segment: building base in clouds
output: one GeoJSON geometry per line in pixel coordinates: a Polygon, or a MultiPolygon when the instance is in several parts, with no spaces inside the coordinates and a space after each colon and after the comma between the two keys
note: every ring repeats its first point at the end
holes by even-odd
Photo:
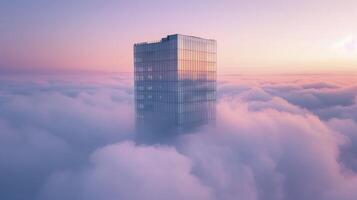
{"type": "MultiPolygon", "coordinates": [[[[136,139],[138,143],[170,143],[170,141],[174,140],[177,136],[185,134],[189,134],[194,132],[201,127],[205,125],[215,125],[215,120],[216,106],[214,101],[197,104],[197,108],[193,112],[181,113],[174,112],[168,113],[163,113],[150,111],[142,112],[137,116],[136,121],[136,131],[137,135],[136,139]]],[[[178,107],[183,106],[173,104],[170,106],[178,107]]],[[[191,104],[186,106],[193,106],[191,104]]]]}

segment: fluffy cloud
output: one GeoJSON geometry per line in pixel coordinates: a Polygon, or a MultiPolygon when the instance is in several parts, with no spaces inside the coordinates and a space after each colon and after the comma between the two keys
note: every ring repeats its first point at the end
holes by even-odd
{"type": "Polygon", "coordinates": [[[355,113],[356,113],[357,100],[357,84],[354,76],[345,76],[317,75],[315,76],[292,76],[287,80],[281,80],[273,76],[261,77],[255,77],[256,81],[254,83],[238,82],[234,80],[221,85],[219,93],[220,98],[230,99],[239,98],[247,102],[258,102],[260,103],[270,101],[275,98],[280,98],[286,100],[290,106],[299,107],[314,113],[316,115],[325,120],[333,118],[351,118],[357,120],[355,113]],[[270,79],[274,81],[267,82],[266,79],[270,79]]]}
{"type": "Polygon", "coordinates": [[[154,147],[136,146],[131,142],[122,142],[122,143],[105,147],[94,152],[90,159],[90,166],[79,172],[75,171],[63,172],[55,174],[51,177],[46,185],[42,199],[105,199],[109,200],[120,199],[130,199],[134,200],[149,199],[163,200],[170,199],[210,199],[209,189],[202,185],[197,177],[191,175],[191,165],[190,160],[182,155],[177,153],[175,149],[171,147],[154,147]]]}
{"type": "Polygon", "coordinates": [[[49,80],[27,80],[9,79],[1,81],[0,100],[0,191],[0,199],[34,199],[44,181],[54,171],[83,165],[94,150],[104,145],[131,138],[133,134],[133,111],[131,107],[132,94],[125,89],[101,84],[88,82],[80,84],[64,80],[56,81],[47,77],[49,80]]]}
{"type": "Polygon", "coordinates": [[[334,119],[328,121],[327,124],[332,130],[335,130],[341,133],[343,133],[346,139],[346,143],[342,146],[340,150],[341,154],[339,158],[339,160],[344,167],[351,170],[355,173],[357,173],[357,132],[356,134],[357,127],[357,123],[352,120],[348,119],[338,119],[334,118],[334,119]]]}
{"type": "Polygon", "coordinates": [[[58,77],[47,79],[30,78],[21,80],[10,78],[0,81],[0,199],[7,199],[221,199],[225,200],[236,199],[307,199],[343,199],[357,199],[357,134],[353,131],[357,129],[356,105],[357,88],[355,80],[350,77],[320,77],[303,76],[289,77],[283,80],[275,77],[239,77],[238,82],[236,77],[227,78],[218,85],[218,97],[217,122],[215,126],[204,126],[192,134],[180,136],[172,145],[136,145],[133,140],[133,95],[131,78],[123,76],[91,78],[58,77]]]}
{"type": "Polygon", "coordinates": [[[355,104],[347,105],[349,106],[338,105],[321,109],[316,110],[315,113],[321,117],[321,118],[326,119],[338,118],[341,119],[352,119],[357,122],[357,97],[354,103],[355,104]]]}
{"type": "Polygon", "coordinates": [[[304,115],[272,109],[268,107],[264,111],[252,112],[243,104],[239,103],[232,106],[223,102],[219,107],[220,112],[219,121],[214,129],[210,128],[204,129],[200,133],[187,136],[183,139],[180,150],[193,160],[194,166],[193,170],[202,180],[206,184],[214,189],[217,199],[235,199],[239,197],[246,199],[351,199],[357,198],[357,194],[353,192],[357,189],[357,176],[339,164],[340,147],[346,143],[346,137],[328,127],[317,117],[311,114],[304,115]]]}

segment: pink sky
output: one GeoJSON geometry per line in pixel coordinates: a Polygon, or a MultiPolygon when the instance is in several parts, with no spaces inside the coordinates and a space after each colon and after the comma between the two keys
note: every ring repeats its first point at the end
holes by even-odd
{"type": "Polygon", "coordinates": [[[218,65],[219,73],[292,73],[357,72],[357,0],[346,0],[342,2],[338,0],[309,0],[292,1],[272,0],[268,1],[258,0],[244,0],[206,1],[202,0],[169,2],[161,0],[147,1],[82,1],[73,2],[65,0],[58,2],[38,1],[40,2],[13,1],[0,3],[1,30],[0,41],[0,69],[15,71],[79,71],[112,71],[131,72],[133,67],[132,49],[133,43],[160,39],[168,34],[179,33],[215,39],[218,43],[218,65]]]}

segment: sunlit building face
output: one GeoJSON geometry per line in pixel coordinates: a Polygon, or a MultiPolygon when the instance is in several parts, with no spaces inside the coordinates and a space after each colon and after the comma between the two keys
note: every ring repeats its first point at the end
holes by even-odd
{"type": "Polygon", "coordinates": [[[216,41],[191,36],[181,35],[170,35],[157,42],[149,42],[134,44],[135,83],[136,120],[138,131],[143,130],[147,133],[150,129],[158,137],[166,136],[169,134],[182,133],[198,126],[209,122],[215,120],[216,82],[216,41]]]}

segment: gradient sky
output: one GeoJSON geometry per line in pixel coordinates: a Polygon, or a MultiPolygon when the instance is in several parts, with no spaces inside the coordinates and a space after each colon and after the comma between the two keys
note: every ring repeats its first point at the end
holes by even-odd
{"type": "Polygon", "coordinates": [[[166,1],[162,0],[100,1],[91,0],[75,1],[65,0],[57,1],[39,0],[35,1],[23,0],[1,0],[0,5],[0,71],[26,72],[31,71],[74,71],[83,70],[131,72],[133,67],[132,49],[135,42],[156,40],[168,34],[180,33],[216,39],[218,43],[218,65],[220,73],[276,73],[357,72],[357,0],[219,0],[215,1],[201,0],[166,1]]]}

